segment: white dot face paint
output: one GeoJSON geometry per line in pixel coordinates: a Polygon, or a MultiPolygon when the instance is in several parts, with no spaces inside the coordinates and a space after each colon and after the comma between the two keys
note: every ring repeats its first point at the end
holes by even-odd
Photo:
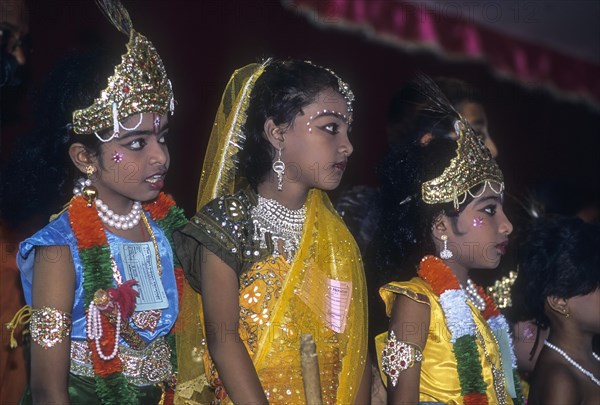
{"type": "Polygon", "coordinates": [[[335,116],[341,119],[345,122],[350,126],[352,122],[352,115],[348,116],[348,115],[337,111],[325,109],[320,111],[316,114],[309,117],[308,121],[306,124],[308,128],[309,133],[312,133],[312,122],[316,119],[322,116],[327,115],[335,116]]]}

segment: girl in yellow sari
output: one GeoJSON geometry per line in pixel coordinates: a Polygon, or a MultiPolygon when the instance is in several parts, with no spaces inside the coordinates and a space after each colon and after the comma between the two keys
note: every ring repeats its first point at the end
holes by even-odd
{"type": "Polygon", "coordinates": [[[369,373],[363,373],[366,363],[366,297],[363,267],[355,242],[323,191],[337,188],[353,149],[348,137],[352,122],[352,104],[354,97],[347,84],[331,71],[308,62],[268,60],[264,63],[247,66],[234,72],[225,92],[216,118],[203,169],[198,201],[199,210],[188,224],[175,235],[177,251],[190,285],[200,293],[197,303],[184,303],[183,316],[195,323],[194,311],[199,310],[202,333],[188,339],[189,349],[178,352],[190,365],[189,370],[179,368],[180,397],[198,401],[208,392],[213,403],[305,403],[300,360],[300,335],[311,333],[315,339],[320,370],[323,404],[368,402],[357,397],[361,392],[368,396],[369,373]]]}

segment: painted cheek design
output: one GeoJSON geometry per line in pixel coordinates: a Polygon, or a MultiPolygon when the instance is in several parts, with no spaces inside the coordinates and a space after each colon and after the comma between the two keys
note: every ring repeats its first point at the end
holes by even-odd
{"type": "Polygon", "coordinates": [[[483,218],[479,217],[473,219],[473,227],[479,227],[483,226],[484,220],[483,222],[483,218]]]}
{"type": "Polygon", "coordinates": [[[528,324],[525,328],[523,335],[526,339],[533,339],[535,336],[536,331],[534,326],[528,324]]]}
{"type": "Polygon", "coordinates": [[[112,156],[112,160],[116,163],[120,163],[123,159],[123,155],[124,156],[122,153],[115,151],[112,156]]]}

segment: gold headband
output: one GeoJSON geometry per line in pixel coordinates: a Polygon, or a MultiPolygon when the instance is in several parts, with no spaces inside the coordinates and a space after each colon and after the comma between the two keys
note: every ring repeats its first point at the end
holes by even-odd
{"type": "Polygon", "coordinates": [[[355,100],[355,96],[347,83],[341,79],[341,77],[337,75],[334,71],[328,68],[318,65],[314,64],[311,60],[305,60],[304,62],[316,67],[323,69],[328,72],[336,78],[338,83],[338,92],[342,95],[346,102],[348,114],[353,112],[353,104],[355,100]]]}
{"type": "Polygon", "coordinates": [[[428,204],[436,204],[453,202],[456,210],[466,199],[467,193],[475,198],[480,196],[488,186],[499,195],[504,189],[504,182],[503,175],[499,167],[484,144],[482,139],[476,135],[465,119],[461,117],[453,123],[458,136],[457,143],[457,154],[439,177],[422,183],[422,200],[428,204]],[[471,189],[480,184],[485,185],[477,196],[472,193],[471,189]],[[495,188],[493,183],[497,184],[499,189],[495,188]]]}
{"type": "Polygon", "coordinates": [[[122,56],[120,64],[115,67],[113,75],[108,78],[108,85],[94,101],[92,106],[73,112],[73,129],[75,133],[82,134],[96,133],[109,128],[113,129],[112,135],[107,139],[99,139],[106,142],[119,136],[119,128],[128,129],[123,127],[120,121],[132,115],[149,112],[154,112],[162,115],[174,111],[174,101],[172,88],[161,59],[153,45],[148,39],[134,30],[127,11],[118,0],[110,0],[97,1],[99,6],[117,29],[129,36],[126,53],[122,56]]]}

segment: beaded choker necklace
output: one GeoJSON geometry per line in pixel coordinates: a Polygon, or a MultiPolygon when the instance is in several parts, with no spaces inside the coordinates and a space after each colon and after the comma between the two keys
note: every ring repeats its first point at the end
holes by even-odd
{"type": "Polygon", "coordinates": [[[277,256],[281,255],[279,248],[279,240],[283,241],[283,251],[287,256],[288,263],[291,262],[298,249],[306,216],[306,205],[297,210],[290,210],[275,200],[262,197],[258,194],[258,204],[251,209],[251,215],[254,226],[254,233],[253,240],[260,241],[260,248],[267,249],[266,234],[269,233],[273,244],[273,256],[277,256]]]}
{"type": "MultiPolygon", "coordinates": [[[[471,309],[467,303],[468,299],[467,294],[450,268],[440,259],[434,256],[426,256],[421,261],[418,274],[423,280],[429,284],[439,299],[451,337],[451,341],[456,359],[460,385],[464,398],[464,404],[470,405],[491,403],[486,394],[487,386],[482,373],[481,359],[477,347],[477,341],[481,342],[485,357],[492,369],[493,381],[497,399],[500,404],[506,403],[505,376],[501,369],[495,365],[490,357],[480,332],[477,328],[471,309]]],[[[481,287],[476,287],[473,282],[473,287],[484,302],[484,310],[481,314],[492,330],[503,330],[509,340],[511,365],[513,370],[513,378],[516,394],[515,403],[520,405],[524,403],[521,394],[520,383],[516,369],[516,361],[510,337],[510,330],[508,324],[491,297],[487,295],[481,287]]]]}
{"type": "Polygon", "coordinates": [[[119,215],[110,210],[108,206],[99,199],[95,199],[95,203],[98,210],[98,215],[103,223],[117,229],[121,229],[126,230],[134,228],[140,221],[142,213],[142,205],[139,201],[135,201],[129,214],[123,215],[119,215]]]}
{"type": "MultiPolygon", "coordinates": [[[[71,201],[68,208],[69,221],[77,242],[78,249],[83,268],[84,306],[89,311],[96,292],[114,287],[112,265],[110,249],[103,225],[96,209],[88,207],[87,202],[82,196],[76,196],[71,201]]],[[[118,354],[118,342],[116,341],[117,325],[113,324],[101,313],[95,320],[97,331],[101,328],[103,333],[96,342],[97,334],[92,333],[93,339],[88,339],[88,344],[91,354],[95,376],[96,392],[102,404],[110,404],[137,403],[136,394],[131,388],[122,372],[122,364],[118,354]],[[113,356],[116,346],[117,353],[113,356]]],[[[174,229],[184,225],[187,221],[182,210],[175,205],[174,201],[161,192],[157,199],[150,203],[146,203],[142,206],[163,231],[172,248],[173,244],[172,235],[174,229]]],[[[183,286],[183,272],[180,264],[174,256],[175,274],[180,300],[183,286]]],[[[165,391],[165,403],[172,403],[173,397],[172,389],[165,391]]],[[[175,337],[171,334],[166,337],[174,352],[175,337]]],[[[176,371],[176,364],[172,365],[176,371]]]]}
{"type": "MultiPolygon", "coordinates": [[[[600,386],[600,380],[593,375],[593,373],[586,369],[565,353],[563,350],[556,346],[545,340],[544,343],[545,345],[555,351],[559,354],[572,365],[582,373],[592,380],[597,386],[600,386]]],[[[593,357],[598,361],[600,361],[600,356],[593,352],[593,357]]]]}

